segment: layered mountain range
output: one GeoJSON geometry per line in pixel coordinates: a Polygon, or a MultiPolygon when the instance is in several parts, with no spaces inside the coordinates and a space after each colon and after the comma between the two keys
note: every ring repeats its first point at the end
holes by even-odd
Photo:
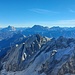
{"type": "Polygon", "coordinates": [[[5,28],[0,29],[0,40],[1,40],[5,39],[10,38],[16,33],[22,33],[22,34],[27,36],[35,34],[39,34],[43,36],[49,37],[50,38],[55,37],[53,38],[57,38],[61,36],[67,37],[71,37],[74,38],[75,36],[75,27],[50,27],[52,28],[45,27],[38,25],[34,25],[33,27],[29,28],[16,28],[12,26],[9,26],[5,28]]]}
{"type": "Polygon", "coordinates": [[[1,37],[4,39],[1,39],[0,44],[0,75],[75,75],[75,37],[75,28],[66,28],[54,27],[50,28],[37,25],[36,25],[31,28],[16,28],[9,26],[0,30],[0,34],[6,34],[7,37],[3,36],[1,37]],[[8,33],[10,35],[7,35],[8,33]],[[11,35],[10,37],[8,36],[11,35]],[[7,34],[6,33],[7,31],[7,34]],[[10,34],[11,33],[13,34],[10,34]]]}
{"type": "Polygon", "coordinates": [[[71,28],[72,27],[50,27],[52,28],[44,27],[39,25],[35,25],[31,28],[28,28],[22,32],[22,33],[26,35],[26,36],[34,34],[38,34],[37,33],[43,36],[46,36],[51,38],[54,37],[52,38],[57,38],[61,36],[68,37],[66,38],[71,37],[73,37],[71,38],[75,37],[75,27],[71,28]]]}

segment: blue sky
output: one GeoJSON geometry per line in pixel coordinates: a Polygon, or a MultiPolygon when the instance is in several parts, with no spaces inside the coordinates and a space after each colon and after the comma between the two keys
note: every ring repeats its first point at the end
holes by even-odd
{"type": "Polygon", "coordinates": [[[30,27],[36,24],[37,25],[41,25],[50,27],[55,26],[67,27],[71,27],[75,26],[75,0],[0,0],[0,27],[5,27],[9,25],[11,25],[17,27],[27,27],[31,26],[30,27]]]}

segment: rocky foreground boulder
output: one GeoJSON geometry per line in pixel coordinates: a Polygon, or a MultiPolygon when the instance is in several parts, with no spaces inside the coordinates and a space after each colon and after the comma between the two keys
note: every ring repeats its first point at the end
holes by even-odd
{"type": "Polygon", "coordinates": [[[7,75],[75,75],[75,39],[71,38],[69,38],[59,37],[58,39],[54,39],[54,38],[50,40],[47,40],[47,38],[36,38],[35,40],[35,37],[38,37],[38,35],[36,35],[34,36],[26,41],[26,42],[20,45],[16,48],[14,46],[14,48],[10,50],[6,56],[6,57],[3,58],[2,62],[3,66],[1,70],[1,74],[2,75],[3,75],[2,73],[5,73],[7,75]],[[33,37],[34,39],[32,40],[33,37]]]}

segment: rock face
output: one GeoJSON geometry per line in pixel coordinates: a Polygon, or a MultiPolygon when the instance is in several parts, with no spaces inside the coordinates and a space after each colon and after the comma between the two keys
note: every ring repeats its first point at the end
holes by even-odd
{"type": "Polygon", "coordinates": [[[75,74],[75,67],[74,69],[75,65],[75,40],[73,39],[69,39],[61,37],[57,39],[58,40],[53,39],[49,42],[44,45],[41,49],[40,51],[42,52],[38,52],[34,58],[33,57],[32,64],[30,64],[30,66],[25,70],[24,74],[22,73],[22,75],[26,74],[24,75],[43,75],[41,74],[48,75],[63,75],[68,74],[69,75],[69,72],[71,74],[75,74]]]}
{"type": "Polygon", "coordinates": [[[4,62],[5,64],[5,69],[8,71],[17,71],[22,70],[26,68],[27,68],[30,63],[30,62],[33,57],[40,49],[43,45],[44,44],[49,40],[50,39],[48,39],[44,37],[42,37],[38,34],[28,37],[28,39],[24,41],[24,42],[19,45],[17,44],[11,48],[11,49],[3,59],[2,62],[2,66],[4,62]]]}
{"type": "MultiPolygon", "coordinates": [[[[15,74],[16,75],[75,75],[75,39],[71,38],[66,38],[62,37],[62,36],[57,39],[52,38],[49,42],[47,38],[43,37],[42,37],[39,35],[32,35],[34,36],[30,36],[26,41],[15,48],[14,46],[3,59],[1,63],[3,63],[4,66],[5,64],[4,71],[6,70],[7,74],[7,75],[11,75],[9,74],[13,75],[15,74]],[[13,72],[10,72],[11,71],[13,72]]],[[[3,71],[2,69],[1,73],[3,71]]]]}

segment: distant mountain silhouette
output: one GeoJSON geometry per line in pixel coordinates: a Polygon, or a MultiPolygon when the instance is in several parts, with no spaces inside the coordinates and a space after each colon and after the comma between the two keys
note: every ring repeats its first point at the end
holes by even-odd
{"type": "Polygon", "coordinates": [[[8,26],[8,27],[2,29],[1,31],[5,31],[3,32],[10,31],[16,31],[16,28],[12,26],[8,26]]]}
{"type": "Polygon", "coordinates": [[[61,36],[68,37],[68,38],[71,37],[75,37],[75,27],[71,28],[72,27],[50,27],[52,28],[44,27],[39,25],[35,25],[31,28],[28,28],[22,32],[22,33],[26,35],[26,36],[34,34],[38,34],[37,33],[43,36],[52,37],[57,38],[61,36]]]}

